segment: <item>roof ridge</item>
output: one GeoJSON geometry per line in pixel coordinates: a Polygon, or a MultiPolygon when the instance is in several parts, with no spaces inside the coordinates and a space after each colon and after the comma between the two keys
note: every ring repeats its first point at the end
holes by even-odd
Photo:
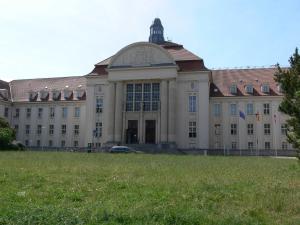
{"type": "Polygon", "coordinates": [[[85,76],[83,75],[79,76],[80,75],[76,76],[72,76],[56,77],[40,78],[24,79],[16,79],[12,80],[9,82],[7,83],[10,83],[14,81],[21,81],[36,80],[49,80],[58,79],[73,78],[85,78],[85,76]]]}

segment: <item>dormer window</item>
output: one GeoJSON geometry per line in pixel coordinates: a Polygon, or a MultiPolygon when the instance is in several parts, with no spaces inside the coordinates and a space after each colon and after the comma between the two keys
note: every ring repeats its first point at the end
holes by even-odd
{"type": "Polygon", "coordinates": [[[44,101],[48,100],[49,96],[49,94],[48,90],[43,90],[41,91],[40,92],[40,98],[43,102],[44,101]]]}
{"type": "Polygon", "coordinates": [[[235,95],[236,93],[237,95],[237,85],[236,84],[232,84],[230,87],[230,93],[235,95]]]}
{"type": "Polygon", "coordinates": [[[64,92],[64,98],[67,100],[73,100],[73,91],[68,89],[65,89],[64,92]]]}
{"type": "Polygon", "coordinates": [[[38,96],[38,93],[34,91],[30,91],[29,94],[29,101],[36,101],[38,96]]]}
{"type": "Polygon", "coordinates": [[[52,93],[52,98],[55,102],[56,101],[60,100],[61,96],[61,92],[57,90],[53,90],[52,93]]]}
{"type": "Polygon", "coordinates": [[[0,97],[5,100],[9,99],[8,98],[8,90],[6,89],[0,89],[0,97]]]}
{"type": "Polygon", "coordinates": [[[78,100],[83,100],[85,97],[85,90],[78,90],[75,92],[77,92],[76,96],[78,100]]]}
{"type": "Polygon", "coordinates": [[[268,94],[270,91],[269,85],[267,84],[263,84],[261,87],[261,91],[264,93],[268,94]]]}
{"type": "Polygon", "coordinates": [[[246,93],[251,94],[253,94],[253,85],[249,84],[248,86],[247,84],[245,88],[246,92],[246,93]]]}

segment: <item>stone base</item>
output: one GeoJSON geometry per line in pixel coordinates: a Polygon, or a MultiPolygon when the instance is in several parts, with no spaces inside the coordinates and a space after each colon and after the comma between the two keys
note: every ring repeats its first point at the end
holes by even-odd
{"type": "Polygon", "coordinates": [[[166,142],[158,144],[158,148],[161,149],[172,150],[176,150],[177,148],[177,144],[174,142],[166,142]]]}

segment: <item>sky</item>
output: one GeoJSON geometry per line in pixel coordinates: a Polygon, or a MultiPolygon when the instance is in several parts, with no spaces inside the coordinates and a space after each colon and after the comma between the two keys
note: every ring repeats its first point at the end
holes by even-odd
{"type": "Polygon", "coordinates": [[[185,48],[204,59],[205,64],[209,69],[244,67],[267,67],[279,63],[283,66],[287,66],[289,59],[296,47],[300,47],[300,0],[172,0],[50,0],[0,0],[0,79],[7,81],[22,79],[67,76],[79,76],[88,74],[93,68],[95,64],[112,55],[125,46],[134,42],[147,41],[149,36],[149,28],[155,17],[161,18],[165,33],[165,38],[177,43],[183,44],[185,48]]]}

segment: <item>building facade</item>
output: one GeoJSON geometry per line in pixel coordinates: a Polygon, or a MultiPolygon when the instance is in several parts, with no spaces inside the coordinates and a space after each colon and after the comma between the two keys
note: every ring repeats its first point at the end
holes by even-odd
{"type": "Polygon", "coordinates": [[[137,42],[125,47],[112,56],[96,64],[91,72],[85,76],[38,79],[16,80],[9,82],[0,81],[0,115],[7,119],[17,132],[17,139],[29,147],[83,148],[92,146],[99,149],[117,144],[149,144],[164,148],[199,149],[288,149],[292,147],[286,142],[286,116],[277,111],[282,97],[280,87],[274,81],[275,68],[245,69],[211,70],[206,68],[202,59],[184,48],[181,44],[165,41],[163,33],[163,27],[159,19],[155,19],[150,28],[149,42],[137,42]]]}

